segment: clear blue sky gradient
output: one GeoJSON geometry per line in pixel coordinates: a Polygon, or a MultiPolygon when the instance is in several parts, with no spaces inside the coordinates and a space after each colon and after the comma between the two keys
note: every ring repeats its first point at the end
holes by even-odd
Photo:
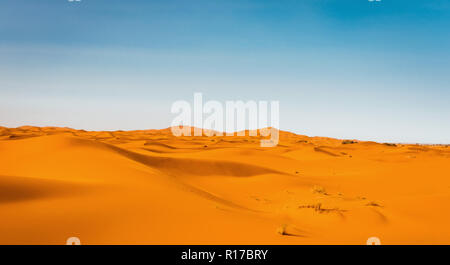
{"type": "Polygon", "coordinates": [[[62,126],[92,130],[140,129],[168,127],[175,115],[170,113],[171,104],[177,100],[193,101],[193,92],[203,92],[205,100],[280,100],[280,128],[302,134],[390,142],[450,143],[450,1],[386,0],[371,2],[364,0],[308,0],[297,1],[229,0],[182,0],[141,1],[133,0],[84,0],[77,2],[62,0],[1,0],[0,5],[0,125],[14,127],[23,125],[62,126]]]}

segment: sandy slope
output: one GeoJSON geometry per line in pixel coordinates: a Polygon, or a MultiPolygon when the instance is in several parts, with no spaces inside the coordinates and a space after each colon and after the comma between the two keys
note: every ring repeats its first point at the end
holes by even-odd
{"type": "Polygon", "coordinates": [[[67,237],[78,236],[84,244],[348,244],[364,244],[369,236],[378,236],[384,244],[450,244],[450,149],[446,146],[390,145],[367,142],[343,144],[341,140],[326,138],[313,138],[282,132],[279,146],[275,148],[260,148],[258,137],[173,137],[169,129],[143,131],[89,132],[64,128],[52,128],[22,127],[14,129],[0,128],[0,244],[64,244],[67,237]]]}

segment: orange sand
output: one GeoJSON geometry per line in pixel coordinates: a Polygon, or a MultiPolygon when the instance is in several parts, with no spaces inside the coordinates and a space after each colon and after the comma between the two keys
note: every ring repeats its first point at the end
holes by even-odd
{"type": "Polygon", "coordinates": [[[140,131],[93,132],[53,127],[40,128],[27,126],[14,129],[0,128],[0,244],[64,244],[68,237],[78,236],[83,244],[364,244],[369,236],[379,237],[382,244],[450,244],[450,150],[449,146],[393,145],[365,142],[343,144],[341,140],[297,135],[286,132],[280,132],[280,144],[274,148],[259,148],[260,137],[173,137],[169,129],[140,131]]]}

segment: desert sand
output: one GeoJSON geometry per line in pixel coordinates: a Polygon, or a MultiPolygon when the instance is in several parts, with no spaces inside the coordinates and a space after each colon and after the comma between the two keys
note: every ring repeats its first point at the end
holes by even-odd
{"type": "Polygon", "coordinates": [[[82,244],[365,244],[368,238],[374,236],[380,238],[382,244],[450,244],[450,147],[442,145],[389,144],[305,136],[281,131],[279,146],[272,148],[261,148],[259,137],[174,137],[169,129],[133,131],[93,132],[65,128],[24,126],[17,128],[0,127],[0,244],[65,244],[68,237],[79,237],[82,244]]]}

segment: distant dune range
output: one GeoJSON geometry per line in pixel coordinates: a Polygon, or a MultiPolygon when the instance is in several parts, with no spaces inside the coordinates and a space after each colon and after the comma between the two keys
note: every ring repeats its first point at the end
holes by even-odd
{"type": "Polygon", "coordinates": [[[78,236],[83,244],[364,244],[369,237],[377,236],[383,244],[450,244],[450,147],[443,145],[423,145],[389,144],[304,136],[281,131],[279,146],[272,148],[260,148],[260,137],[240,136],[206,137],[174,137],[169,129],[157,130],[94,132],[65,128],[24,126],[17,128],[0,127],[0,244],[64,244],[68,237],[78,236]]]}

